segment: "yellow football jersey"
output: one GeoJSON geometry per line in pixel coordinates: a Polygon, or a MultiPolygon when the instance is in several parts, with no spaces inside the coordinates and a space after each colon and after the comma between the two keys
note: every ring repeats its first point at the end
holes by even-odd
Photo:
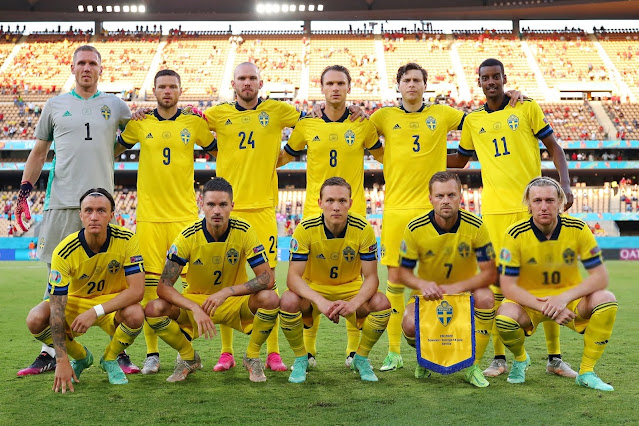
{"type": "Polygon", "coordinates": [[[307,261],[303,277],[311,287],[318,286],[352,286],[358,289],[362,282],[361,267],[361,261],[377,261],[377,244],[373,229],[363,216],[353,213],[349,213],[346,227],[340,235],[334,235],[325,227],[323,214],[314,215],[306,218],[296,227],[291,240],[290,253],[290,261],[307,261]]]}
{"type": "Polygon", "coordinates": [[[373,113],[370,119],[375,125],[378,132],[384,136],[384,175],[386,186],[384,205],[384,210],[410,209],[419,208],[431,209],[428,186],[429,181],[434,173],[446,170],[447,150],[447,133],[451,130],[462,129],[465,114],[461,111],[446,105],[428,105],[424,104],[417,112],[408,112],[401,107],[390,107],[382,108],[373,113]]]}
{"type": "Polygon", "coordinates": [[[538,104],[533,99],[525,99],[523,104],[518,102],[514,108],[507,104],[511,100],[507,96],[499,110],[493,111],[486,105],[468,114],[465,119],[458,151],[461,155],[470,156],[476,151],[480,164],[483,184],[482,201],[482,214],[498,214],[519,212],[527,210],[521,201],[526,186],[533,178],[541,175],[541,163],[538,139],[543,139],[553,132],[538,104]]]}
{"type": "Polygon", "coordinates": [[[118,293],[128,288],[125,276],[144,272],[143,260],[140,250],[137,236],[132,232],[120,226],[109,224],[107,230],[107,238],[99,252],[95,253],[88,246],[83,229],[68,236],[54,250],[49,278],[48,290],[51,295],[67,295],[85,298],[92,298],[104,295],[118,293]]]}
{"type": "Polygon", "coordinates": [[[277,182],[276,166],[281,148],[282,137],[281,132],[283,128],[295,126],[301,115],[295,107],[285,102],[270,100],[259,100],[255,109],[247,110],[236,103],[225,103],[206,109],[205,114],[210,129],[217,133],[217,154],[216,172],[217,176],[223,177],[230,182],[234,189],[234,203],[236,209],[256,209],[276,206],[277,182]]]}
{"type": "Polygon", "coordinates": [[[347,108],[344,115],[334,123],[324,114],[322,118],[306,118],[300,121],[291,135],[285,149],[290,155],[297,156],[306,146],[307,152],[307,171],[306,200],[304,204],[303,217],[309,217],[320,212],[318,204],[319,195],[321,186],[326,179],[336,176],[344,178],[351,186],[353,203],[351,211],[365,216],[366,212],[366,206],[363,187],[364,169],[364,149],[376,149],[381,147],[375,127],[369,120],[351,122],[349,118],[350,112],[347,108]]]}
{"type": "Polygon", "coordinates": [[[580,284],[583,280],[579,271],[578,260],[588,269],[600,265],[603,261],[600,250],[594,237],[588,226],[581,220],[566,215],[558,217],[558,223],[549,240],[534,223],[532,218],[518,222],[509,228],[504,239],[503,247],[500,252],[499,267],[500,274],[518,277],[517,285],[536,296],[552,295],[561,293],[580,284]]]}
{"type": "Polygon", "coordinates": [[[185,221],[197,219],[198,211],[194,188],[194,162],[193,149],[196,144],[210,151],[214,137],[208,129],[206,121],[196,114],[184,112],[180,108],[173,118],[163,119],[155,110],[149,113],[143,121],[129,121],[124,131],[119,137],[119,142],[127,148],[133,147],[136,143],[140,142],[140,154],[137,187],[138,198],[137,221],[162,222],[185,221]]]}
{"type": "Polygon", "coordinates": [[[200,220],[183,230],[176,238],[167,255],[169,259],[183,266],[189,265],[186,277],[187,286],[184,293],[199,294],[213,294],[224,288],[249,281],[246,270],[246,261],[253,268],[267,261],[264,247],[260,242],[256,233],[249,223],[237,217],[231,216],[226,233],[216,242],[207,229],[205,219],[200,220]]]}
{"type": "MultiPolygon", "coordinates": [[[[477,274],[477,262],[486,262],[495,259],[495,253],[486,228],[480,218],[460,208],[457,223],[448,231],[444,231],[435,220],[435,214],[433,210],[412,220],[406,227],[400,250],[400,266],[412,269],[419,263],[417,273],[418,278],[442,284],[450,284],[470,278],[477,274]]],[[[418,290],[413,290],[412,295],[419,294],[418,290]]]]}

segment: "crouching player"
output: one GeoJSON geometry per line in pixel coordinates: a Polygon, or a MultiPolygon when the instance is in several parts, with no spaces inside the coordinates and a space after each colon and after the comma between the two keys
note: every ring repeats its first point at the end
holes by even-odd
{"type": "Polygon", "coordinates": [[[496,324],[504,344],[516,357],[507,380],[511,383],[523,383],[530,360],[524,348],[525,337],[533,334],[540,323],[553,320],[584,335],[584,348],[579,374],[575,379],[578,385],[599,390],[612,391],[613,387],[603,382],[593,371],[610,338],[617,313],[617,302],[614,295],[606,289],[608,285],[608,274],[597,243],[588,226],[581,220],[568,216],[560,216],[566,198],[558,182],[548,177],[539,177],[532,180],[526,188],[523,199],[532,217],[514,224],[507,230],[500,256],[501,287],[506,298],[497,311],[496,324]],[[582,280],[578,265],[579,259],[588,272],[588,276],[582,280]]]}
{"type": "Polygon", "coordinates": [[[378,291],[377,260],[377,245],[373,229],[363,217],[349,212],[352,203],[350,186],[342,177],[333,177],[326,180],[321,187],[319,203],[323,213],[312,215],[301,222],[296,228],[291,241],[290,263],[287,280],[288,290],[282,295],[280,317],[281,327],[296,357],[289,381],[295,383],[305,382],[308,365],[308,356],[303,337],[303,326],[311,326],[314,318],[321,313],[337,324],[342,316],[363,332],[351,368],[358,371],[363,381],[377,381],[368,358],[369,352],[385,330],[391,314],[390,303],[385,295],[378,291]]]}
{"type": "MultiPolygon", "coordinates": [[[[487,387],[489,384],[478,365],[489,341],[494,315],[494,298],[489,286],[497,277],[494,251],[485,226],[478,217],[464,210],[460,210],[461,184],[459,177],[452,172],[437,172],[431,178],[429,184],[429,198],[434,210],[414,219],[407,225],[400,251],[400,279],[402,283],[413,290],[402,321],[402,327],[405,338],[411,346],[415,347],[416,336],[414,296],[422,296],[427,300],[440,300],[444,294],[454,294],[471,291],[474,299],[476,357],[474,365],[466,370],[465,379],[471,384],[478,387],[487,387]],[[417,276],[412,272],[419,261],[417,276]]],[[[430,371],[418,365],[415,371],[415,378],[425,378],[430,376],[430,371]]]]}
{"type": "Polygon", "coordinates": [[[259,354],[262,346],[274,327],[279,311],[279,297],[273,289],[274,277],[264,250],[255,230],[244,220],[230,216],[233,208],[233,193],[231,185],[224,178],[216,177],[205,183],[202,196],[202,207],[205,217],[186,228],[177,236],[169,251],[168,256],[158,287],[158,299],[150,301],[145,308],[146,320],[159,337],[180,353],[173,374],[167,378],[169,382],[181,381],[201,366],[200,356],[194,351],[191,339],[200,336],[210,338],[216,333],[214,323],[224,324],[251,336],[243,362],[252,382],[262,382],[266,380],[259,354]],[[189,265],[186,279],[188,286],[182,295],[173,287],[183,267],[189,265]],[[245,262],[250,265],[256,276],[248,281],[245,262]]]}
{"type": "Polygon", "coordinates": [[[127,229],[109,224],[113,217],[115,204],[112,196],[103,188],[89,189],[80,199],[80,217],[83,229],[66,237],[54,250],[49,278],[50,299],[31,310],[27,318],[27,326],[36,339],[46,344],[54,344],[57,362],[53,390],[65,393],[68,385],[70,391],[75,391],[71,380],[78,382],[82,371],[93,364],[93,355],[88,349],[76,341],[75,337],[84,333],[93,325],[99,326],[112,337],[100,361],[101,368],[106,371],[110,384],[126,384],[128,380],[116,361],[118,354],[128,347],[141,332],[145,314],[140,303],[144,294],[144,271],[137,236],[127,229]]]}

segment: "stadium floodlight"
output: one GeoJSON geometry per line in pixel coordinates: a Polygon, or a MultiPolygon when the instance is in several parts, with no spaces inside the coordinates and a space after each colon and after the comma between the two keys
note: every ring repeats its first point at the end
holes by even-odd
{"type": "Polygon", "coordinates": [[[289,10],[292,12],[295,12],[296,10],[296,5],[292,4],[289,6],[289,10]]]}
{"type": "Polygon", "coordinates": [[[256,12],[259,14],[263,14],[265,11],[265,6],[263,4],[259,3],[256,6],[256,12]]]}
{"type": "Polygon", "coordinates": [[[315,6],[314,4],[310,4],[308,7],[308,11],[311,12],[315,11],[315,6]]]}
{"type": "Polygon", "coordinates": [[[112,11],[112,7],[111,5],[107,5],[106,7],[105,5],[105,9],[107,13],[111,13],[112,11]]]}
{"type": "Polygon", "coordinates": [[[287,13],[289,11],[289,7],[288,4],[285,4],[281,6],[281,9],[283,13],[287,13]]]}
{"type": "Polygon", "coordinates": [[[317,7],[317,10],[321,12],[321,10],[322,12],[324,8],[323,4],[319,4],[317,7]]]}
{"type": "Polygon", "coordinates": [[[103,12],[103,7],[101,5],[97,5],[96,7],[96,11],[99,12],[103,12]]]}
{"type": "Polygon", "coordinates": [[[304,12],[306,8],[306,6],[304,5],[299,5],[299,10],[300,12],[304,12]]]}
{"type": "Polygon", "coordinates": [[[280,11],[280,5],[278,4],[273,4],[273,13],[279,13],[280,11]]]}
{"type": "Polygon", "coordinates": [[[86,9],[88,13],[89,12],[93,12],[93,6],[91,5],[87,5],[86,9]]]}
{"type": "Polygon", "coordinates": [[[122,10],[124,13],[128,13],[130,10],[130,9],[128,5],[124,5],[122,8],[122,10]]]}
{"type": "Polygon", "coordinates": [[[115,13],[119,13],[121,9],[119,5],[115,5],[113,8],[113,10],[115,13]]]}
{"type": "Polygon", "coordinates": [[[139,5],[138,8],[138,12],[140,13],[144,13],[146,12],[146,8],[145,5],[139,5]]]}
{"type": "Polygon", "coordinates": [[[134,5],[130,6],[130,11],[133,13],[137,13],[138,7],[137,9],[137,5],[134,5]]]}
{"type": "Polygon", "coordinates": [[[78,5],[78,12],[84,12],[84,6],[82,5],[78,5]]]}

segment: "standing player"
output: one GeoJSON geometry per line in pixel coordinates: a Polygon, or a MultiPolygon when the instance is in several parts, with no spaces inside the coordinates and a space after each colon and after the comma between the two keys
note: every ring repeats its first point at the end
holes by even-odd
{"type": "Polygon", "coordinates": [[[350,185],[341,177],[331,177],[324,182],[319,191],[319,206],[322,213],[306,217],[295,230],[291,242],[291,258],[287,280],[288,290],[284,292],[281,302],[281,327],[296,356],[289,381],[295,383],[305,382],[309,363],[303,336],[303,321],[308,325],[321,313],[337,324],[342,316],[354,326],[362,330],[360,343],[353,358],[351,368],[359,372],[361,379],[365,381],[377,381],[368,358],[369,352],[384,332],[390,316],[390,303],[383,293],[377,291],[379,283],[377,272],[377,245],[373,229],[363,216],[348,211],[353,204],[350,185]]]}
{"type": "MultiPolygon", "coordinates": [[[[300,154],[303,149],[307,148],[307,180],[306,191],[308,200],[312,200],[319,195],[319,188],[325,180],[333,176],[343,177],[353,188],[353,212],[366,217],[366,208],[363,184],[364,178],[363,160],[366,148],[381,162],[385,152],[379,139],[374,125],[368,120],[354,122],[350,119],[351,113],[346,106],[346,97],[350,93],[351,77],[347,68],[339,65],[333,65],[324,69],[321,75],[321,88],[326,100],[326,105],[320,118],[306,118],[300,121],[292,133],[280,156],[278,167],[287,163],[300,154]]],[[[319,324],[319,317],[312,327],[305,331],[305,344],[308,349],[311,366],[315,366],[316,344],[316,337],[319,324]]],[[[359,343],[359,331],[347,323],[348,342],[346,352],[347,357],[346,364],[350,364],[359,343]]],[[[308,202],[304,204],[303,217],[307,218],[321,211],[315,203],[308,202]]]]}
{"type": "MultiPolygon", "coordinates": [[[[206,109],[205,114],[210,130],[215,131],[217,136],[217,145],[212,148],[217,151],[216,175],[223,177],[235,188],[236,193],[234,214],[250,223],[257,233],[260,240],[265,247],[270,267],[274,269],[277,263],[277,224],[275,210],[277,204],[278,182],[276,167],[281,146],[281,133],[283,128],[294,127],[300,117],[300,113],[291,105],[284,102],[259,99],[258,94],[263,84],[258,69],[254,64],[247,62],[238,65],[235,70],[232,86],[236,94],[236,101],[232,103],[225,103],[206,109]]],[[[233,355],[233,335],[230,327],[221,326],[222,353],[214,371],[226,371],[236,365],[233,355]]],[[[277,371],[287,371],[279,353],[278,334],[277,330],[267,340],[267,357],[266,368],[277,371]]]]}
{"type": "Polygon", "coordinates": [[[560,215],[566,202],[565,196],[559,184],[551,178],[539,177],[532,180],[525,189],[523,200],[532,217],[518,222],[508,229],[500,255],[501,287],[506,298],[497,311],[496,322],[502,341],[516,357],[507,380],[511,383],[523,383],[530,360],[524,348],[525,338],[533,334],[539,323],[553,321],[559,325],[565,325],[584,336],[584,350],[576,383],[581,386],[604,391],[613,391],[613,387],[601,380],[594,372],[594,366],[602,355],[612,333],[618,307],[615,296],[608,290],[608,273],[602,259],[600,250],[590,229],[583,221],[566,215],[560,215]],[[584,279],[579,271],[578,258],[589,273],[584,279]]]}
{"type": "Polygon", "coordinates": [[[261,347],[276,324],[279,310],[279,296],[272,289],[274,285],[274,275],[268,264],[264,249],[251,225],[242,219],[230,216],[234,204],[232,186],[222,177],[215,177],[205,184],[202,196],[202,207],[205,217],[184,229],[177,237],[171,247],[158,288],[159,298],[148,303],[145,310],[148,323],[165,342],[178,351],[180,355],[173,374],[168,378],[169,382],[181,381],[201,366],[199,355],[194,351],[191,339],[200,336],[213,337],[216,322],[251,335],[243,363],[249,372],[251,382],[261,382],[266,380],[259,355],[261,347]],[[190,265],[187,274],[188,286],[182,295],[173,286],[183,267],[190,265]],[[246,272],[247,262],[257,276],[249,281],[246,272]]]}
{"type": "MultiPolygon", "coordinates": [[[[475,364],[465,372],[465,380],[477,387],[486,387],[490,384],[484,377],[478,365],[488,344],[495,314],[494,307],[494,298],[489,286],[497,277],[494,251],[486,228],[478,217],[459,208],[461,196],[461,182],[456,174],[449,172],[437,172],[429,179],[429,198],[434,209],[411,220],[405,229],[404,239],[401,244],[399,274],[401,282],[413,290],[402,321],[402,329],[407,340],[411,346],[415,347],[415,309],[414,296],[422,296],[428,300],[440,300],[444,294],[455,294],[469,291],[473,293],[474,301],[476,355],[475,364]],[[412,272],[419,261],[417,276],[412,272]]],[[[415,371],[415,378],[424,378],[430,376],[430,371],[418,365],[415,371]]]]}
{"type": "MultiPolygon", "coordinates": [[[[482,218],[487,227],[496,251],[500,250],[505,230],[513,223],[530,216],[520,202],[524,189],[530,180],[541,175],[541,166],[538,140],[540,139],[550,154],[560,177],[561,185],[567,196],[566,210],[572,205],[568,168],[563,149],[556,142],[552,129],[544,117],[542,110],[534,100],[526,98],[522,105],[511,106],[503,88],[506,81],[503,64],[495,59],[487,59],[480,64],[478,83],[487,98],[487,104],[466,116],[458,151],[449,161],[449,167],[463,167],[475,152],[481,165],[483,186],[482,199],[482,218]]],[[[559,338],[559,326],[551,323],[544,323],[548,355],[547,372],[574,378],[577,374],[561,358],[559,338]]],[[[489,368],[484,371],[485,376],[497,376],[507,371],[504,347],[493,328],[493,342],[495,349],[495,357],[489,368]]],[[[498,286],[493,287],[497,307],[503,298],[498,286]]]]}
{"type": "MultiPolygon", "coordinates": [[[[48,180],[37,254],[40,260],[46,263],[50,272],[53,251],[64,237],[81,229],[78,200],[87,189],[93,187],[104,187],[109,193],[113,193],[113,176],[114,144],[118,129],[123,129],[131,114],[129,108],[120,98],[98,91],[98,83],[102,70],[100,53],[93,46],[83,45],[74,52],[71,70],[75,77],[76,86],[71,92],[49,99],[45,105],[35,130],[36,142],[26,161],[15,214],[19,226],[26,231],[22,221],[23,213],[27,220],[31,218],[27,201],[29,195],[41,172],[53,140],[55,153],[48,180]]],[[[19,376],[41,373],[55,369],[55,348],[43,345],[42,352],[30,366],[17,372],[19,376]]],[[[124,353],[120,360],[126,373],[139,372],[124,353]]],[[[45,290],[45,300],[49,296],[45,290]]]]}
{"type": "Polygon", "coordinates": [[[124,384],[128,382],[116,359],[119,353],[132,344],[141,331],[145,313],[140,305],[144,292],[143,258],[140,254],[137,236],[127,229],[108,223],[113,219],[115,203],[111,194],[101,187],[87,190],[80,198],[80,217],[83,229],[68,236],[54,249],[48,288],[50,299],[42,302],[30,312],[27,318],[27,325],[33,336],[45,344],[55,346],[57,362],[53,390],[65,393],[67,385],[70,391],[74,391],[72,380],[77,383],[82,371],[93,364],[93,354],[74,339],[94,325],[101,327],[112,338],[100,360],[101,369],[106,370],[110,384],[124,384]],[[68,356],[74,359],[70,363],[68,356]]]}
{"type": "MultiPolygon", "coordinates": [[[[119,143],[126,148],[132,148],[136,143],[140,143],[140,159],[137,186],[138,197],[137,216],[137,232],[145,262],[145,296],[142,303],[144,307],[151,300],[157,298],[157,287],[164,265],[166,254],[175,238],[183,228],[199,218],[193,180],[194,169],[193,156],[194,143],[206,150],[210,150],[214,139],[208,128],[206,121],[196,114],[184,111],[177,106],[182,91],[179,73],[171,70],[161,70],[155,75],[153,91],[157,100],[157,107],[147,115],[145,120],[130,121],[118,139],[119,143]]],[[[145,323],[144,330],[147,347],[147,355],[142,370],[143,374],[157,373],[160,365],[157,337],[149,325],[145,323]]]]}

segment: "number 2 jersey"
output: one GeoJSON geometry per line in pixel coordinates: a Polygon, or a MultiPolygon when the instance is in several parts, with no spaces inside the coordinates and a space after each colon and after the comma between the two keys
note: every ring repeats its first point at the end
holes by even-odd
{"type": "Polygon", "coordinates": [[[468,114],[464,122],[458,151],[461,155],[470,156],[475,152],[481,165],[481,174],[483,183],[482,202],[482,214],[504,214],[526,211],[526,207],[522,205],[522,197],[526,186],[532,179],[541,175],[541,163],[538,139],[543,139],[553,132],[538,104],[533,99],[525,99],[523,104],[518,102],[514,108],[509,105],[510,99],[507,95],[500,109],[493,111],[488,108],[487,104],[468,114]]]}
{"type": "Polygon", "coordinates": [[[132,148],[136,143],[140,142],[140,154],[137,187],[138,200],[137,213],[137,220],[149,222],[174,222],[194,220],[199,215],[195,199],[194,180],[194,143],[209,151],[214,138],[208,128],[206,121],[198,115],[178,109],[177,113],[169,119],[162,118],[155,109],[146,115],[144,120],[130,121],[118,139],[119,143],[128,148],[132,148]]]}
{"type": "Polygon", "coordinates": [[[579,260],[587,270],[600,265],[603,261],[600,250],[594,237],[588,226],[581,220],[565,215],[558,217],[558,223],[550,238],[547,238],[535,224],[532,218],[515,223],[507,231],[499,257],[499,274],[518,277],[517,285],[536,296],[555,295],[563,292],[580,284],[583,280],[580,273],[578,264],[579,260]]]}
{"type": "Polygon", "coordinates": [[[84,229],[67,236],[54,250],[49,277],[48,292],[53,295],[66,295],[87,298],[91,298],[103,295],[119,293],[127,288],[126,276],[132,274],[143,272],[143,259],[139,248],[138,237],[132,232],[120,226],[109,224],[107,228],[107,237],[105,242],[98,252],[94,253],[89,247],[86,241],[84,229]]]}

